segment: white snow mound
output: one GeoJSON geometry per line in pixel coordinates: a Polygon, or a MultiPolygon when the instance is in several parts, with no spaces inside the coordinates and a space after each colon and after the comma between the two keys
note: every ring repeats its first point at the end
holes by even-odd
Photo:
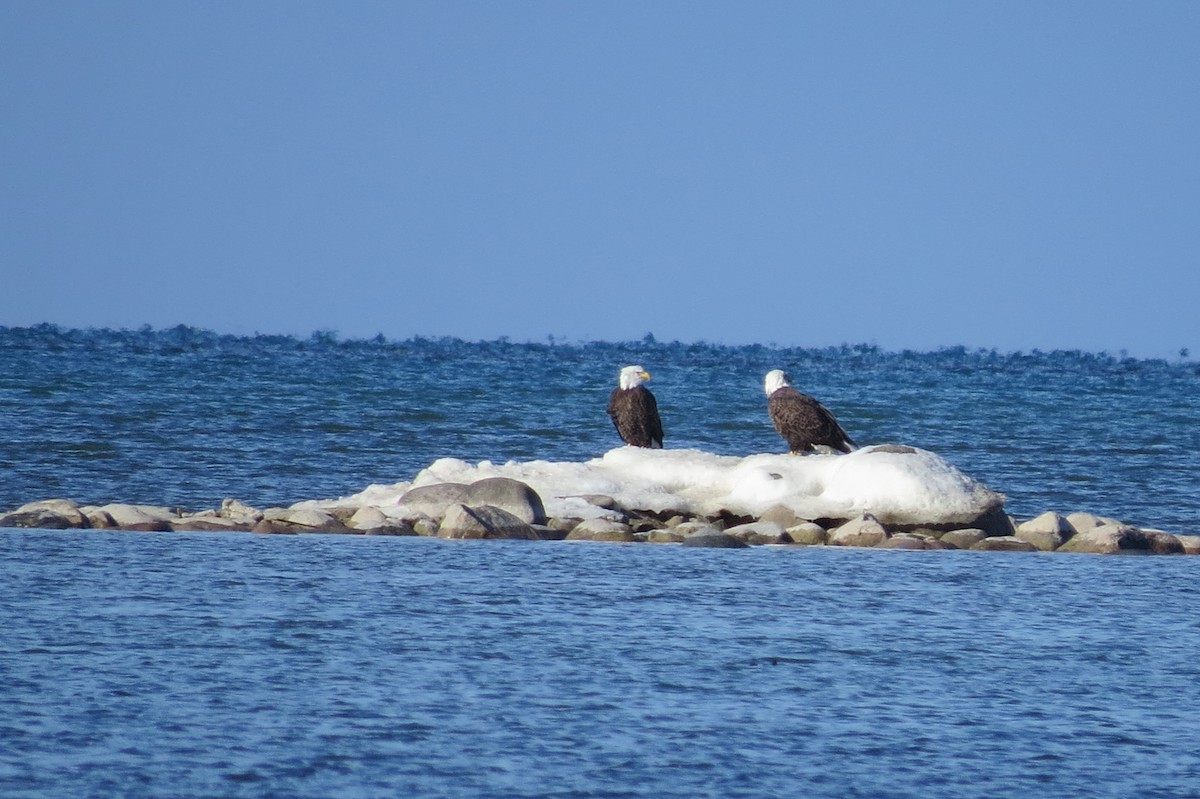
{"type": "Polygon", "coordinates": [[[1003,503],[1002,496],[964,474],[935,453],[908,446],[884,445],[865,447],[848,454],[722,456],[697,450],[658,450],[629,447],[615,448],[600,458],[582,462],[516,461],[498,465],[486,460],[473,465],[454,458],[439,459],[418,474],[411,483],[372,485],[357,495],[321,504],[343,506],[374,506],[391,516],[403,516],[405,509],[399,500],[409,488],[446,482],[466,484],[497,475],[523,481],[540,494],[550,517],[597,518],[616,515],[598,504],[597,496],[611,497],[623,508],[711,515],[723,510],[739,515],[758,516],[774,505],[785,505],[802,518],[845,519],[868,512],[887,524],[937,524],[970,522],[1003,503]]]}

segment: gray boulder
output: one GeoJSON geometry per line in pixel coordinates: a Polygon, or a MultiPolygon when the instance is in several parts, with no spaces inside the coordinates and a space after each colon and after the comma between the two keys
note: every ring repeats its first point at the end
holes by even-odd
{"type": "Polygon", "coordinates": [[[835,546],[875,547],[880,545],[890,537],[888,532],[878,520],[871,514],[864,515],[851,520],[829,532],[828,545],[835,546]]]}
{"type": "Polygon", "coordinates": [[[443,518],[437,534],[439,538],[456,539],[507,539],[540,540],[537,532],[530,524],[507,511],[493,506],[470,507],[466,505],[459,504],[450,509],[443,518]]]}
{"type": "Polygon", "coordinates": [[[417,532],[409,521],[390,517],[374,506],[366,506],[356,510],[345,522],[350,529],[370,535],[416,536],[417,532]]]}
{"type": "Polygon", "coordinates": [[[1036,552],[1040,549],[1033,544],[1016,536],[990,536],[981,539],[970,547],[972,550],[993,551],[1028,552],[1036,552]]]}
{"type": "Polygon", "coordinates": [[[476,481],[468,486],[466,503],[472,507],[489,506],[501,508],[531,524],[544,525],[548,521],[542,499],[529,485],[514,479],[502,477],[495,477],[476,481]]]}
{"type": "Polygon", "coordinates": [[[957,549],[970,549],[977,543],[987,537],[986,532],[980,529],[974,528],[952,530],[942,535],[939,540],[943,543],[957,549]]]}
{"type": "Polygon", "coordinates": [[[674,528],[651,530],[647,535],[647,541],[651,543],[682,543],[686,536],[674,528]]]}
{"type": "Polygon", "coordinates": [[[1180,542],[1185,554],[1192,555],[1200,555],[1200,535],[1175,535],[1180,542]]]}
{"type": "Polygon", "coordinates": [[[825,545],[828,540],[828,532],[821,526],[813,522],[803,522],[803,523],[787,528],[786,532],[792,542],[798,545],[825,545]]]}
{"type": "Polygon", "coordinates": [[[681,546],[688,547],[713,548],[748,548],[749,544],[712,526],[708,526],[704,528],[686,535],[681,542],[681,546]]]}
{"type": "Polygon", "coordinates": [[[787,534],[784,527],[776,521],[759,521],[727,528],[724,533],[752,545],[761,545],[791,543],[792,539],[787,534]]]}
{"type": "Polygon", "coordinates": [[[410,489],[400,497],[398,504],[413,514],[423,514],[435,519],[440,519],[453,507],[460,504],[470,504],[468,486],[460,483],[439,483],[410,489]]]}
{"type": "Polygon", "coordinates": [[[412,518],[404,520],[411,525],[418,536],[431,537],[436,537],[440,526],[440,521],[424,514],[418,514],[412,518]]]}
{"type": "Polygon", "coordinates": [[[1150,549],[1154,554],[1173,555],[1187,554],[1183,543],[1178,536],[1159,530],[1148,530],[1141,530],[1148,540],[1150,549]]]}
{"type": "MultiPolygon", "coordinates": [[[[275,508],[264,511],[264,517],[260,523],[266,523],[272,528],[270,532],[321,533],[342,533],[353,532],[330,511],[317,508],[275,508]]],[[[259,525],[255,525],[255,531],[259,531],[259,525]]]]}
{"type": "Polygon", "coordinates": [[[220,515],[218,511],[207,511],[195,514],[188,514],[167,522],[173,531],[203,531],[246,532],[251,530],[258,520],[240,519],[230,518],[220,515]]]}
{"type": "Polygon", "coordinates": [[[1100,554],[1152,554],[1151,542],[1144,532],[1136,528],[1118,523],[1102,525],[1079,531],[1061,546],[1058,551],[1100,554]]]}
{"type": "Polygon", "coordinates": [[[1011,536],[1014,532],[1013,520],[1004,510],[1002,506],[998,506],[991,509],[964,527],[983,530],[988,537],[1011,536]]]}
{"type": "Polygon", "coordinates": [[[390,518],[375,506],[365,506],[356,510],[349,518],[346,523],[351,529],[363,531],[384,526],[390,518]]]}
{"type": "Polygon", "coordinates": [[[110,503],[97,509],[106,513],[113,519],[116,527],[123,530],[142,531],[172,531],[171,523],[180,517],[164,507],[118,503],[110,503]]]}
{"type": "Polygon", "coordinates": [[[583,521],[578,518],[569,518],[550,517],[544,526],[545,529],[539,529],[539,533],[544,539],[551,540],[562,540],[583,521]]]}
{"type": "Polygon", "coordinates": [[[542,499],[531,487],[520,481],[503,477],[494,477],[477,481],[469,485],[458,483],[441,483],[412,488],[400,497],[398,504],[411,514],[423,514],[439,520],[452,511],[456,505],[465,505],[472,508],[487,507],[501,508],[529,524],[545,525],[548,521],[542,499]]]}
{"type": "Polygon", "coordinates": [[[724,527],[720,521],[714,523],[698,520],[694,521],[688,521],[678,524],[672,529],[681,534],[687,536],[700,531],[706,531],[712,529],[723,531],[724,527]]]}
{"type": "Polygon", "coordinates": [[[62,499],[54,499],[27,503],[13,511],[5,514],[0,514],[0,527],[38,528],[43,529],[67,529],[92,527],[89,519],[73,501],[62,499]]]}
{"type": "Polygon", "coordinates": [[[1121,524],[1117,520],[1106,517],[1102,517],[1091,513],[1081,512],[1074,512],[1066,516],[1066,521],[1074,532],[1079,533],[1099,527],[1112,524],[1121,524]]]}
{"type": "Polygon", "coordinates": [[[633,542],[637,540],[632,529],[629,525],[602,518],[596,518],[583,521],[576,525],[565,538],[570,541],[588,540],[593,541],[624,542],[633,542]]]}
{"type": "Polygon", "coordinates": [[[369,536],[403,536],[414,537],[418,535],[414,527],[408,522],[404,520],[389,519],[386,523],[377,527],[373,527],[362,530],[363,534],[369,536]]]}
{"type": "Polygon", "coordinates": [[[929,548],[928,543],[931,539],[925,536],[912,533],[897,533],[880,543],[877,547],[885,549],[924,550],[929,548]]]}
{"type": "Polygon", "coordinates": [[[1059,548],[1075,531],[1065,517],[1058,513],[1052,511],[1048,511],[1034,518],[1017,525],[1013,535],[1031,544],[1041,551],[1053,551],[1059,548]]]}

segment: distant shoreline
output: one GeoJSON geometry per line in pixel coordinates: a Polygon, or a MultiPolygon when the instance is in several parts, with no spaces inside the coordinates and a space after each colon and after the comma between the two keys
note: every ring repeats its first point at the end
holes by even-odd
{"type": "Polygon", "coordinates": [[[892,348],[868,342],[813,345],[750,342],[738,343],[658,339],[650,333],[639,339],[595,339],[562,337],[548,334],[541,340],[527,339],[517,340],[507,335],[489,339],[465,339],[454,335],[414,334],[402,338],[388,337],[381,333],[369,336],[343,336],[335,329],[318,329],[308,333],[225,333],[206,328],[182,324],[156,328],[148,324],[131,327],[80,327],[44,322],[25,326],[0,326],[0,335],[11,332],[58,336],[69,339],[87,335],[111,335],[135,341],[152,339],[186,341],[194,344],[229,342],[276,342],[299,346],[378,347],[400,347],[416,345],[442,344],[447,346],[476,345],[499,347],[528,347],[583,348],[596,345],[651,347],[695,346],[731,351],[749,347],[780,353],[823,353],[840,356],[848,355],[909,356],[983,355],[1002,359],[1050,356],[1072,357],[1113,363],[1148,362],[1196,368],[1200,375],[1200,360],[1192,358],[1189,347],[1182,347],[1171,355],[1130,355],[1126,348],[1113,353],[1106,349],[1055,348],[1005,349],[994,347],[957,344],[920,348],[892,348]]]}

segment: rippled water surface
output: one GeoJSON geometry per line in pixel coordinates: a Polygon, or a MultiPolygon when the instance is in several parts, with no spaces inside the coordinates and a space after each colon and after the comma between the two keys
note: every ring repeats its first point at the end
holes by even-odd
{"type": "MultiPolygon", "coordinates": [[[[0,797],[354,797],[389,796],[734,797],[1198,797],[1198,559],[782,548],[695,550],[671,546],[466,542],[361,537],[0,530],[0,797]]],[[[783,449],[766,417],[761,375],[780,366],[832,408],[859,443],[903,442],[935,451],[1006,496],[1012,514],[1085,509],[1178,532],[1196,532],[1200,462],[1200,376],[1195,362],[1142,361],[1094,353],[886,352],[864,346],[817,350],[658,343],[531,344],[221,336],[197,330],[71,331],[0,328],[0,510],[45,497],[210,507],[231,496],[261,507],[354,493],[371,483],[406,481],[435,458],[589,460],[619,443],[602,409],[620,364],[639,362],[651,369],[669,445],[738,455],[783,449]]]]}
{"type": "Polygon", "coordinates": [[[343,341],[328,333],[309,338],[220,336],[200,330],[75,331],[44,327],[0,331],[0,510],[41,498],[66,497],[82,503],[140,502],[200,509],[231,496],[260,507],[356,493],[370,484],[406,481],[439,456],[469,460],[587,460],[620,443],[603,409],[619,366],[637,361],[651,370],[669,447],[692,447],[732,455],[781,451],[783,445],[767,420],[760,380],[769,368],[790,370],[798,386],[825,401],[859,443],[906,443],[934,451],[1006,496],[1012,514],[1086,510],[1180,533],[1196,532],[1200,490],[1200,365],[1078,352],[1010,353],[953,349],[929,353],[890,353],[866,346],[814,349],[667,343],[525,344],[438,339],[343,341]]]}
{"type": "Polygon", "coordinates": [[[761,797],[1196,796],[1200,780],[1197,740],[1198,559],[782,548],[699,550],[668,546],[439,541],[435,539],[9,530],[0,535],[0,795],[8,797],[362,797],[366,796],[761,797]]]}

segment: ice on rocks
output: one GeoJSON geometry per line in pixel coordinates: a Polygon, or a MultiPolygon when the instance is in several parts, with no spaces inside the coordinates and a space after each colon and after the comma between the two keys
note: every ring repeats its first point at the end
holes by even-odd
{"type": "Polygon", "coordinates": [[[725,456],[692,449],[663,450],[621,446],[587,462],[514,461],[499,465],[486,460],[475,464],[452,458],[439,459],[416,475],[412,482],[388,486],[374,485],[359,494],[336,501],[340,506],[375,505],[387,513],[409,489],[445,483],[471,484],[487,478],[506,477],[526,483],[541,496],[548,516],[584,519],[619,518],[619,512],[588,502],[597,495],[611,497],[623,508],[713,516],[721,511],[756,517],[778,505],[789,509],[802,519],[850,519],[869,513],[886,525],[967,523],[1000,506],[1004,498],[966,475],[934,453],[912,447],[889,445],[866,447],[845,455],[838,454],[725,456]]]}

